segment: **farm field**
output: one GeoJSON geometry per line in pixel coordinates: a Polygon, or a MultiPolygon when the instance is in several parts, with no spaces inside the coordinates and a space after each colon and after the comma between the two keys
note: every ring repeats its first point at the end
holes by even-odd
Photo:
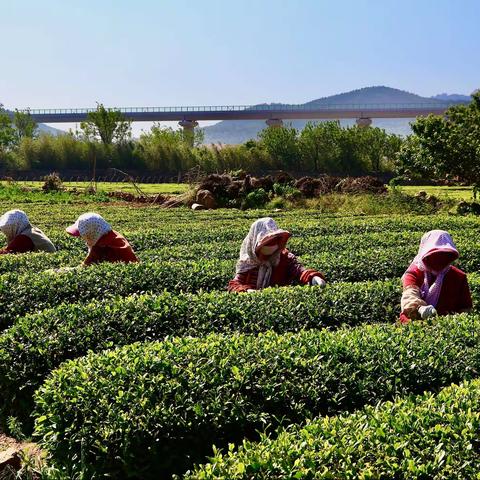
{"type": "MultiPolygon", "coordinates": [[[[187,190],[189,186],[188,184],[180,183],[137,183],[137,186],[146,194],[180,194],[187,190]]],[[[138,192],[130,182],[97,182],[97,189],[104,192],[119,191],[136,194],[138,192]]],[[[67,182],[64,183],[65,188],[70,189],[85,190],[91,185],[90,182],[67,182]]],[[[19,184],[23,186],[40,189],[44,182],[38,181],[20,181],[19,184]]]]}
{"type": "Polygon", "coordinates": [[[458,200],[471,201],[473,198],[473,190],[471,186],[401,186],[401,190],[408,194],[413,195],[421,191],[425,191],[429,195],[433,195],[439,197],[440,199],[445,198],[453,199],[458,200]]]}
{"type": "MultiPolygon", "coordinates": [[[[471,186],[400,186],[400,190],[408,194],[413,195],[421,191],[425,191],[429,195],[435,195],[441,199],[446,198],[456,200],[460,200],[471,201],[473,197],[473,190],[471,186]]],[[[138,183],[137,186],[146,194],[180,194],[188,190],[189,185],[184,183],[138,183]]],[[[103,192],[120,191],[134,194],[138,193],[132,184],[127,182],[98,182],[97,185],[98,190],[103,192]]],[[[75,189],[82,191],[86,189],[90,186],[90,182],[64,182],[64,186],[68,189],[75,189]]],[[[41,189],[43,182],[39,181],[19,181],[19,185],[37,189],[41,189]]],[[[1,181],[0,185],[5,185],[6,181],[1,181]]]]}
{"type": "Polygon", "coordinates": [[[59,250],[54,254],[33,253],[0,257],[0,433],[35,440],[46,454],[41,478],[218,478],[452,478],[452,472],[462,472],[462,478],[474,478],[480,467],[476,446],[480,414],[479,373],[480,281],[479,217],[451,215],[412,215],[340,216],[321,214],[314,210],[220,210],[193,212],[187,209],[165,209],[117,203],[73,203],[69,205],[2,201],[1,211],[19,207],[27,212],[33,224],[46,231],[59,250]],[[467,272],[475,306],[471,313],[400,326],[396,321],[399,313],[400,277],[416,253],[423,232],[437,228],[450,231],[460,251],[458,266],[467,272]],[[233,276],[240,245],[252,221],[268,215],[294,234],[288,246],[306,265],[323,271],[329,283],[325,289],[297,286],[239,295],[226,293],[226,285],[233,276]],[[142,262],[138,264],[106,264],[62,272],[55,269],[80,265],[87,252],[84,244],[63,231],[79,214],[89,210],[97,211],[130,241],[142,262]]]}

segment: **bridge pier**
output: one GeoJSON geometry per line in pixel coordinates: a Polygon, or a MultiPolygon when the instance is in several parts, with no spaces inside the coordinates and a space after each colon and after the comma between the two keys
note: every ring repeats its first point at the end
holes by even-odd
{"type": "Polygon", "coordinates": [[[183,131],[184,141],[190,145],[191,146],[195,145],[194,144],[194,129],[198,126],[198,122],[194,120],[190,120],[184,119],[178,122],[179,126],[182,127],[183,131]]]}
{"type": "Polygon", "coordinates": [[[372,119],[368,117],[359,117],[361,118],[357,118],[356,123],[358,127],[363,128],[369,127],[372,123],[372,119]]]}
{"type": "Polygon", "coordinates": [[[274,118],[270,118],[266,120],[266,124],[271,128],[279,128],[283,126],[283,121],[282,119],[274,118]]]}

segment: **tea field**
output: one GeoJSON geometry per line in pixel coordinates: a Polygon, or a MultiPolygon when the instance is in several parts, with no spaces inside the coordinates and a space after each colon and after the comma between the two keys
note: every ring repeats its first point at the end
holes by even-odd
{"type": "Polygon", "coordinates": [[[59,247],[57,252],[0,257],[0,431],[18,438],[32,438],[45,453],[37,478],[237,479],[390,478],[478,478],[480,471],[480,339],[477,333],[480,326],[480,277],[479,218],[472,216],[443,215],[338,216],[319,214],[315,210],[269,211],[198,211],[103,203],[2,203],[2,211],[22,207],[59,247]],[[435,227],[450,231],[460,251],[458,266],[467,272],[475,306],[471,313],[400,326],[397,322],[401,290],[400,277],[416,253],[422,233],[435,227]],[[288,247],[308,266],[324,271],[328,281],[326,289],[297,286],[238,295],[226,293],[226,285],[233,275],[240,245],[253,220],[272,215],[280,226],[293,232],[288,247]],[[138,265],[107,264],[61,272],[58,268],[79,265],[87,252],[83,243],[63,231],[80,213],[95,209],[131,242],[141,261],[138,265]]]}

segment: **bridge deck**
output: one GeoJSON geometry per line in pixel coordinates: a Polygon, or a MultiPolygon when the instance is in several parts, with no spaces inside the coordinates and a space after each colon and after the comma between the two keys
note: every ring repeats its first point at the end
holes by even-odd
{"type": "MultiPolygon", "coordinates": [[[[143,121],[220,120],[265,120],[271,118],[288,120],[301,119],[338,119],[367,117],[372,118],[411,118],[431,114],[444,114],[447,108],[454,104],[442,103],[429,103],[425,104],[362,104],[340,105],[331,104],[318,106],[296,105],[216,106],[166,107],[124,107],[116,109],[120,111],[129,119],[133,121],[143,121]]],[[[41,123],[75,123],[83,121],[87,118],[87,114],[96,110],[91,108],[81,109],[44,109],[22,110],[29,111],[35,121],[41,123]]]]}

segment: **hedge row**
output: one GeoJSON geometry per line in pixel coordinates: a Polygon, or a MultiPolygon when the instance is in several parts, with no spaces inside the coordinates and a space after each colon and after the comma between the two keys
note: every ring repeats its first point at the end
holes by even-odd
{"type": "Polygon", "coordinates": [[[45,272],[21,275],[7,274],[0,277],[0,330],[10,325],[20,316],[64,303],[81,302],[115,296],[125,296],[135,293],[173,291],[195,292],[202,289],[209,290],[225,289],[226,281],[232,274],[232,262],[218,261],[195,262],[142,263],[132,264],[103,264],[87,268],[82,268],[60,274],[45,272]]]}
{"type": "MultiPolygon", "coordinates": [[[[13,323],[15,319],[28,313],[37,311],[64,303],[81,302],[118,295],[125,296],[137,293],[157,293],[166,290],[178,292],[196,292],[200,290],[225,290],[228,282],[234,276],[235,260],[166,261],[158,257],[155,251],[148,256],[150,261],[137,264],[104,264],[62,273],[39,272],[34,274],[28,273],[21,274],[13,273],[0,276],[0,331],[13,323]]],[[[344,255],[322,254],[318,256],[304,257],[304,263],[308,266],[316,267],[325,272],[329,281],[351,281],[374,280],[401,276],[408,262],[402,249],[373,249],[368,251],[348,252],[344,255]]],[[[458,264],[468,271],[477,270],[480,263],[480,251],[472,244],[470,252],[466,251],[462,261],[458,264]]]]}
{"type": "MultiPolygon", "coordinates": [[[[122,219],[120,223],[112,221],[113,227],[124,234],[137,250],[144,250],[166,246],[212,242],[240,242],[248,231],[251,222],[260,216],[269,215],[269,212],[259,212],[246,218],[237,212],[233,216],[220,215],[211,219],[207,216],[188,215],[183,222],[172,219],[165,210],[159,211],[147,209],[149,217],[136,217],[137,210],[131,209],[121,214],[122,219]],[[153,226],[147,221],[150,217],[159,218],[153,226]]],[[[306,215],[306,211],[298,211],[289,216],[284,215],[277,218],[280,225],[292,231],[295,239],[309,239],[313,237],[347,237],[360,236],[364,234],[376,234],[378,242],[382,242],[383,237],[397,236],[400,242],[405,235],[417,243],[423,232],[433,228],[440,228],[448,230],[455,234],[468,231],[477,231],[480,226],[478,219],[458,217],[427,217],[421,216],[383,217],[349,217],[331,218],[315,214],[306,215]]],[[[82,242],[67,235],[64,230],[67,224],[64,219],[59,224],[41,226],[60,250],[77,250],[82,248],[82,242]]],[[[105,214],[108,218],[117,212],[110,207],[105,214]]],[[[330,245],[336,245],[331,240],[330,245]]]]}
{"type": "MultiPolygon", "coordinates": [[[[281,212],[273,212],[269,210],[261,210],[245,212],[230,209],[205,212],[190,212],[183,209],[131,208],[115,205],[97,206],[97,211],[105,217],[116,230],[123,232],[131,232],[143,229],[154,229],[160,232],[188,232],[201,233],[202,229],[207,233],[215,229],[232,228],[247,229],[253,221],[260,217],[271,216],[281,225],[298,234],[314,229],[320,234],[353,234],[373,231],[380,232],[410,230],[419,232],[439,228],[447,229],[476,228],[480,226],[480,220],[474,216],[465,217],[446,215],[382,215],[360,216],[341,216],[322,214],[314,210],[303,209],[281,212]]],[[[24,208],[34,223],[49,233],[57,230],[63,234],[64,228],[76,219],[79,214],[85,212],[85,206],[68,206],[68,213],[63,205],[48,207],[48,216],[45,215],[45,204],[24,208]]]]}
{"type": "MultiPolygon", "coordinates": [[[[391,325],[369,325],[332,332],[312,330],[280,335],[270,332],[256,336],[212,334],[204,338],[177,338],[163,342],[136,344],[66,362],[54,372],[36,394],[36,436],[50,453],[52,462],[73,478],[78,474],[126,478],[163,478],[173,472],[181,473],[210,453],[212,443],[222,448],[229,442],[255,437],[256,430],[282,423],[302,422],[316,416],[351,410],[399,395],[435,390],[450,383],[477,376],[480,365],[479,349],[480,339],[475,333],[480,326],[480,316],[443,317],[432,323],[414,323],[406,327],[391,325]]],[[[334,443],[340,445],[340,437],[335,435],[334,443]]]]}
{"type": "Polygon", "coordinates": [[[175,295],[165,292],[157,296],[145,295],[107,301],[97,301],[87,305],[75,304],[65,305],[20,319],[0,336],[0,416],[4,421],[10,414],[20,417],[27,430],[33,405],[33,393],[43,382],[48,373],[65,360],[85,355],[90,350],[96,351],[135,342],[157,340],[169,336],[202,336],[212,332],[229,332],[236,331],[254,334],[270,330],[281,333],[313,328],[337,327],[342,324],[355,325],[362,322],[394,321],[398,314],[399,281],[335,284],[326,289],[296,287],[281,289],[269,289],[250,295],[233,295],[221,292],[175,295]]]}
{"type": "Polygon", "coordinates": [[[388,479],[478,479],[480,468],[480,457],[478,453],[478,433],[480,429],[480,380],[475,380],[444,388],[436,397],[430,393],[386,403],[376,407],[369,406],[358,412],[352,414],[319,419],[304,427],[293,426],[283,431],[274,439],[263,436],[260,443],[245,441],[237,453],[232,449],[224,455],[217,451],[209,463],[198,468],[185,478],[201,480],[226,479],[234,480],[261,479],[388,479]]]}
{"type": "MultiPolygon", "coordinates": [[[[396,233],[385,235],[375,233],[353,236],[321,236],[301,238],[293,238],[289,243],[290,250],[298,255],[329,256],[340,254],[345,255],[351,252],[374,248],[388,250],[401,248],[412,256],[415,254],[418,240],[416,231],[400,235],[396,233]]],[[[142,261],[153,257],[164,260],[230,259],[235,261],[238,257],[241,240],[191,243],[188,238],[175,244],[165,246],[159,239],[152,235],[147,237],[136,235],[132,235],[128,237],[142,261]]],[[[0,274],[11,272],[19,273],[40,271],[48,269],[79,264],[86,255],[86,250],[81,242],[73,248],[64,249],[52,254],[38,253],[5,256],[0,263],[0,274]]],[[[471,239],[471,234],[467,236],[462,232],[466,239],[471,239]]]]}
{"type": "MultiPolygon", "coordinates": [[[[416,253],[418,247],[419,233],[406,231],[401,233],[395,232],[382,234],[375,232],[357,235],[342,235],[312,236],[292,238],[289,244],[290,250],[312,265],[318,265],[333,281],[354,281],[396,277],[400,275],[416,253]]],[[[216,260],[231,260],[233,269],[233,265],[238,256],[240,241],[226,240],[211,242],[192,243],[187,237],[178,244],[166,245],[151,232],[129,236],[139,257],[144,261],[199,260],[207,259],[216,260]]],[[[0,263],[0,274],[36,272],[48,269],[80,264],[86,253],[82,242],[77,240],[75,247],[52,254],[37,253],[31,254],[5,256],[0,263]]],[[[467,230],[453,233],[461,254],[459,267],[469,270],[476,270],[480,264],[480,254],[472,232],[467,230]]]]}

